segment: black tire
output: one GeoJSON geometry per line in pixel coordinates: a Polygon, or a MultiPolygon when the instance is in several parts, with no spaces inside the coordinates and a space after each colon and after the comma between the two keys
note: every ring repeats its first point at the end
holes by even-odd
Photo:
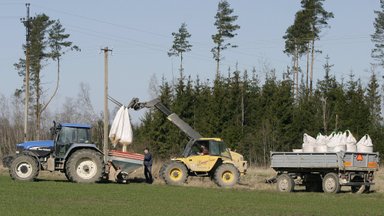
{"type": "Polygon", "coordinates": [[[370,190],[370,186],[365,186],[365,188],[363,192],[364,193],[370,193],[371,191],[370,190]]]}
{"type": "Polygon", "coordinates": [[[183,163],[175,161],[169,163],[164,167],[162,177],[163,177],[166,184],[173,185],[181,185],[185,183],[188,177],[188,171],[186,167],[183,163]]]}
{"type": "Polygon", "coordinates": [[[104,169],[102,154],[94,150],[90,149],[81,149],[75,151],[70,157],[67,161],[65,169],[67,178],[72,182],[83,183],[94,183],[101,180],[104,169]]]}
{"type": "Polygon", "coordinates": [[[351,191],[352,193],[361,194],[365,191],[366,186],[363,184],[364,182],[363,178],[359,176],[355,176],[352,180],[352,182],[358,182],[362,183],[362,185],[356,186],[351,186],[351,191]]]}
{"type": "Polygon", "coordinates": [[[214,180],[217,185],[221,187],[230,188],[234,186],[235,184],[239,182],[239,172],[237,168],[232,164],[221,164],[221,165],[217,167],[214,173],[214,180]]]}
{"type": "Polygon", "coordinates": [[[336,193],[340,192],[341,187],[339,182],[339,178],[337,174],[332,172],[330,173],[329,173],[324,176],[322,186],[323,184],[323,191],[326,193],[336,193]]]}
{"type": "Polygon", "coordinates": [[[165,163],[161,166],[161,167],[159,171],[159,179],[164,180],[162,181],[166,180],[164,178],[164,174],[163,176],[166,167],[169,165],[169,162],[165,163]]]}
{"type": "Polygon", "coordinates": [[[322,182],[321,177],[320,175],[310,174],[309,174],[305,176],[305,183],[306,191],[309,192],[323,192],[322,186],[322,182]]]}
{"type": "Polygon", "coordinates": [[[292,177],[287,174],[282,174],[277,177],[277,190],[281,192],[293,192],[295,184],[293,179],[292,178],[292,177]]]}
{"type": "Polygon", "coordinates": [[[64,170],[64,174],[68,181],[70,181],[70,179],[68,175],[66,170],[64,170]]]}
{"type": "Polygon", "coordinates": [[[19,155],[14,159],[10,165],[10,167],[9,172],[12,179],[19,181],[34,181],[39,173],[39,169],[37,160],[31,156],[27,155],[19,155]]]}
{"type": "Polygon", "coordinates": [[[351,186],[351,191],[352,193],[361,194],[366,190],[366,186],[365,185],[362,185],[358,186],[351,186]]]}

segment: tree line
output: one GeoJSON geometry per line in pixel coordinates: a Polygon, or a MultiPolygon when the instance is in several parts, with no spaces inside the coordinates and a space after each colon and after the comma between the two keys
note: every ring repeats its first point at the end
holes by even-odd
{"type": "MultiPolygon", "coordinates": [[[[350,130],[357,139],[366,134],[370,135],[374,141],[375,151],[384,152],[384,137],[381,112],[381,89],[375,73],[372,72],[368,86],[363,86],[362,82],[352,72],[345,81],[337,81],[328,57],[323,72],[323,78],[317,81],[312,95],[308,95],[305,83],[301,83],[299,87],[299,94],[296,98],[293,93],[294,87],[293,73],[287,72],[284,79],[277,79],[275,70],[259,71],[254,70],[249,73],[248,71],[228,70],[227,76],[219,76],[213,81],[194,79],[180,74],[177,82],[173,85],[168,81],[164,79],[159,87],[159,97],[162,102],[205,137],[219,137],[224,139],[228,147],[242,153],[253,164],[268,164],[270,151],[290,151],[294,148],[301,148],[303,134],[307,133],[315,137],[319,133],[328,135],[332,132],[350,130]],[[258,78],[261,73],[266,73],[266,78],[262,81],[258,78]]],[[[136,147],[149,146],[156,155],[161,158],[166,158],[180,154],[188,140],[186,136],[178,128],[168,121],[165,115],[156,110],[151,110],[144,115],[141,124],[135,127],[134,134],[136,147]]]]}

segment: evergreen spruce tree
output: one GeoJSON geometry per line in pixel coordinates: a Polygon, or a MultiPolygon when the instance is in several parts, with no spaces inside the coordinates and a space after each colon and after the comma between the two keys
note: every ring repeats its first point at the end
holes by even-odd
{"type": "Polygon", "coordinates": [[[366,94],[366,98],[367,104],[369,107],[371,117],[370,120],[371,124],[372,122],[372,127],[377,128],[375,127],[380,127],[380,123],[382,122],[381,109],[381,102],[380,87],[375,73],[373,71],[372,73],[368,85],[366,94]]]}

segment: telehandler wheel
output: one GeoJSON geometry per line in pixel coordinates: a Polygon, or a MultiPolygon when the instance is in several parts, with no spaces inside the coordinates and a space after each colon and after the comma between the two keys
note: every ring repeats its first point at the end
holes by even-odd
{"type": "Polygon", "coordinates": [[[37,176],[39,172],[38,163],[34,157],[26,155],[18,155],[12,162],[9,170],[11,178],[18,181],[34,181],[37,176]]]}
{"type": "Polygon", "coordinates": [[[292,177],[287,174],[282,174],[277,177],[277,189],[281,192],[293,192],[295,184],[293,179],[292,178],[292,177]]]}
{"type": "Polygon", "coordinates": [[[103,161],[101,153],[91,149],[82,149],[78,150],[71,155],[66,164],[66,175],[69,180],[74,182],[81,183],[94,183],[101,180],[104,168],[103,161]]]}
{"type": "Polygon", "coordinates": [[[341,187],[339,182],[339,178],[337,174],[332,172],[327,174],[326,174],[323,179],[323,191],[327,193],[336,193],[340,192],[341,187]]]}
{"type": "Polygon", "coordinates": [[[180,185],[186,182],[188,175],[188,171],[186,167],[183,163],[175,161],[173,161],[164,167],[163,175],[162,175],[166,184],[173,185],[180,185]]]}
{"type": "Polygon", "coordinates": [[[159,171],[159,178],[164,181],[165,180],[164,177],[164,172],[165,168],[169,165],[169,162],[165,163],[161,166],[161,167],[159,171]]]}
{"type": "Polygon", "coordinates": [[[239,180],[239,172],[237,168],[234,165],[230,164],[221,164],[215,171],[214,176],[214,180],[217,185],[221,187],[229,188],[234,186],[239,180]]]}

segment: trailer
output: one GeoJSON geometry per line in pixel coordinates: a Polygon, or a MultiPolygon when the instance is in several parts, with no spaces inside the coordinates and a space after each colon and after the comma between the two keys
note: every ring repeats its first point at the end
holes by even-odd
{"type": "Polygon", "coordinates": [[[379,170],[379,153],[340,152],[311,153],[295,152],[271,152],[271,167],[277,172],[276,181],[278,190],[282,192],[292,192],[295,186],[305,186],[306,191],[315,192],[336,193],[340,192],[342,186],[346,186],[351,187],[351,192],[356,193],[369,192],[370,186],[374,184],[374,172],[379,170]]]}
{"type": "Polygon", "coordinates": [[[142,167],[143,167],[144,159],[144,155],[142,154],[135,153],[129,152],[125,152],[114,150],[109,150],[107,160],[108,162],[105,168],[105,179],[108,179],[109,181],[121,183],[127,183],[129,174],[133,173],[134,172],[138,169],[142,167]]]}

